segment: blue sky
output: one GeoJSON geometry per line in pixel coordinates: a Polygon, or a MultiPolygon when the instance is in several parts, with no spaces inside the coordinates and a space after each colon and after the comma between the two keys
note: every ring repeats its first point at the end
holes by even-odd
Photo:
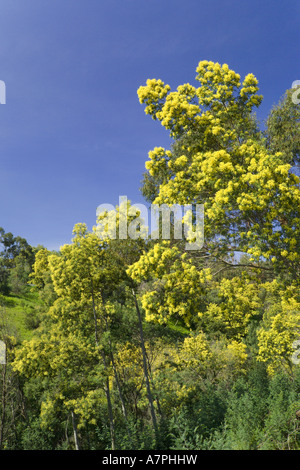
{"type": "Polygon", "coordinates": [[[0,79],[6,83],[6,104],[0,107],[0,224],[5,230],[24,237],[34,246],[41,244],[52,250],[71,240],[73,225],[84,221],[90,228],[96,223],[96,207],[104,203],[117,204],[120,195],[125,195],[134,203],[143,202],[139,187],[148,153],[154,146],[169,146],[168,134],[162,127],[144,114],[144,108],[138,103],[137,90],[149,78],[160,78],[174,88],[183,83],[195,83],[195,70],[199,61],[205,59],[227,64],[243,77],[250,72],[256,74],[264,100],[257,117],[263,120],[294,80],[300,79],[299,58],[299,30],[300,2],[296,0],[150,0],[0,0],[0,79]]]}

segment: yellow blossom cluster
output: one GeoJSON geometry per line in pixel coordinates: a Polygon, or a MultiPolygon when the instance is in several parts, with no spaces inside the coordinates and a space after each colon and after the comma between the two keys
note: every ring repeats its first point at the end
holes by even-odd
{"type": "Polygon", "coordinates": [[[171,247],[167,240],[157,244],[140,258],[137,262],[130,266],[127,272],[135,282],[152,281],[152,289],[147,289],[141,296],[141,301],[147,320],[152,321],[157,321],[162,324],[167,322],[173,315],[177,315],[183,319],[188,326],[192,318],[195,318],[200,308],[201,302],[206,284],[211,278],[211,274],[209,269],[197,270],[190,260],[186,258],[186,253],[182,254],[176,246],[171,247]]]}
{"type": "Polygon", "coordinates": [[[233,338],[239,340],[245,336],[250,321],[253,316],[257,315],[260,305],[257,286],[252,281],[247,279],[242,276],[231,279],[224,278],[219,282],[211,286],[216,292],[220,301],[210,303],[205,311],[199,313],[200,318],[213,329],[221,331],[229,338],[233,338]]]}
{"type": "Polygon", "coordinates": [[[279,370],[283,369],[290,370],[292,363],[293,345],[294,341],[300,339],[300,303],[298,299],[292,296],[287,297],[287,293],[282,293],[282,297],[279,302],[270,305],[264,315],[263,322],[258,333],[258,344],[259,348],[258,359],[263,362],[267,363],[268,372],[272,375],[279,370]]]}

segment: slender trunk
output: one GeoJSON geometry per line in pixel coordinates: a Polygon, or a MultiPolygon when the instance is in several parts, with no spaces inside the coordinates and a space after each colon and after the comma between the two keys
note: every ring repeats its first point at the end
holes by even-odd
{"type": "MultiPolygon", "coordinates": [[[[126,409],[125,402],[122,392],[118,375],[117,369],[115,363],[114,358],[111,341],[110,337],[109,336],[109,343],[110,357],[114,373],[114,375],[118,391],[119,397],[120,398],[122,411],[125,419],[126,428],[129,439],[132,443],[132,440],[130,430],[128,424],[128,418],[126,409]]],[[[105,307],[103,306],[105,326],[106,328],[107,333],[108,331],[108,323],[106,315],[105,307]]]]}
{"type": "MultiPolygon", "coordinates": [[[[110,427],[111,443],[112,450],[115,450],[115,430],[113,412],[109,383],[109,377],[107,377],[105,383],[105,391],[107,402],[109,418],[110,427]]],[[[105,353],[102,349],[102,357],[105,370],[107,370],[107,365],[105,353]]]]}
{"type": "MultiPolygon", "coordinates": [[[[149,375],[150,379],[152,382],[152,387],[154,392],[155,392],[155,388],[152,380],[151,367],[149,359],[147,352],[146,355],[149,371],[149,375]]],[[[162,416],[162,410],[161,412],[160,402],[158,397],[157,394],[155,399],[157,406],[157,410],[160,416],[162,416]]]]}
{"type": "Polygon", "coordinates": [[[148,400],[149,401],[151,417],[156,437],[158,437],[158,432],[157,421],[153,401],[149,377],[147,363],[147,356],[145,346],[143,330],[141,314],[136,297],[135,291],[132,290],[134,298],[138,319],[140,335],[140,340],[142,352],[143,362],[143,366],[144,374],[146,385],[148,400]]]}
{"type": "Polygon", "coordinates": [[[2,449],[3,443],[4,434],[4,430],[6,415],[6,374],[7,370],[6,367],[6,363],[3,364],[3,368],[2,381],[3,381],[2,386],[2,397],[1,404],[2,410],[1,414],[0,431],[0,449],[2,449]]]}
{"type": "MultiPolygon", "coordinates": [[[[114,422],[113,411],[110,392],[109,382],[109,378],[107,376],[105,383],[105,391],[107,402],[109,418],[110,425],[111,443],[112,450],[115,450],[115,429],[114,422]]],[[[92,300],[94,320],[95,338],[96,345],[99,346],[98,330],[97,319],[98,321],[97,314],[95,305],[93,285],[93,281],[91,279],[91,288],[92,300]]],[[[102,353],[103,363],[106,371],[107,367],[106,357],[103,349],[101,355],[102,353]]]]}
{"type": "Polygon", "coordinates": [[[107,400],[109,417],[110,427],[111,440],[111,444],[112,450],[115,450],[115,430],[114,423],[113,412],[110,394],[109,382],[109,378],[107,377],[106,381],[105,390],[107,400]]]}
{"type": "Polygon", "coordinates": [[[122,410],[124,416],[127,433],[130,441],[132,444],[132,437],[130,429],[128,423],[128,417],[124,398],[122,392],[117,370],[115,364],[113,354],[111,351],[111,359],[115,378],[118,391],[121,404],[122,410]]]}
{"type": "Polygon", "coordinates": [[[123,414],[126,421],[127,423],[127,413],[125,405],[125,403],[121,388],[119,380],[118,374],[114,360],[114,357],[112,352],[111,350],[110,355],[114,373],[114,375],[117,387],[120,400],[123,414]]]}
{"type": "MultiPolygon", "coordinates": [[[[130,430],[128,424],[128,417],[124,399],[121,387],[117,370],[114,358],[111,341],[110,337],[109,336],[109,340],[110,356],[112,365],[115,379],[121,404],[122,411],[125,419],[125,422],[128,436],[131,442],[132,442],[132,438],[130,430]]],[[[108,331],[108,324],[105,309],[104,307],[104,316],[106,328],[106,331],[108,331]]]]}
{"type": "Polygon", "coordinates": [[[78,435],[77,430],[77,426],[75,413],[72,410],[71,414],[72,420],[73,434],[74,436],[75,450],[80,450],[78,435]]]}

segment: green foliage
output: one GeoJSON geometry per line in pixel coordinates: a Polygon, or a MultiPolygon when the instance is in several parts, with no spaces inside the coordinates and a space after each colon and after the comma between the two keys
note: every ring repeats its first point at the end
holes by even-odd
{"type": "Polygon", "coordinates": [[[194,391],[188,398],[185,404],[174,412],[169,421],[169,433],[171,440],[170,448],[178,450],[188,450],[207,449],[210,435],[222,426],[226,409],[224,397],[224,392],[217,388],[210,386],[204,390],[199,389],[194,391]]]}
{"type": "Polygon", "coordinates": [[[300,448],[300,377],[299,364],[291,357],[300,334],[300,299],[299,295],[300,251],[299,179],[294,168],[299,162],[299,108],[294,107],[289,91],[271,111],[264,132],[260,128],[253,110],[261,104],[257,79],[250,73],[243,79],[225,64],[203,61],[197,66],[196,86],[184,84],[174,91],[160,79],[149,80],[137,92],[147,114],[164,126],[172,139],[170,150],[157,146],[149,153],[141,191],[148,201],[171,204],[205,203],[205,239],[201,250],[185,250],[185,240],[149,240],[108,236],[123,222],[124,209],[131,228],[138,226],[129,203],[113,212],[99,214],[98,226],[89,231],[85,223],[74,226],[73,241],[54,253],[42,247],[32,249],[25,240],[0,229],[0,291],[1,313],[0,338],[7,346],[7,364],[1,365],[0,392],[0,447],[4,449],[45,450],[167,449],[186,450],[283,450],[300,448]]]}
{"type": "Polygon", "coordinates": [[[283,374],[274,375],[273,379],[269,377],[264,366],[257,364],[250,370],[247,379],[238,380],[227,396],[225,418],[221,427],[211,434],[209,445],[211,449],[226,450],[294,450],[299,449],[300,431],[296,413],[299,408],[299,371],[293,380],[283,374]]]}
{"type": "Polygon", "coordinates": [[[293,90],[287,90],[287,91],[280,101],[271,111],[266,122],[266,127],[265,134],[268,147],[274,152],[278,151],[283,153],[286,162],[291,164],[294,166],[299,166],[300,160],[300,107],[295,105],[292,100],[292,96],[293,90]]]}
{"type": "Polygon", "coordinates": [[[35,249],[29,245],[25,239],[19,236],[15,237],[11,232],[6,233],[3,228],[0,227],[0,245],[2,246],[2,250],[0,253],[0,292],[7,294],[11,292],[14,294],[22,294],[27,293],[29,276],[34,260],[35,249]]]}

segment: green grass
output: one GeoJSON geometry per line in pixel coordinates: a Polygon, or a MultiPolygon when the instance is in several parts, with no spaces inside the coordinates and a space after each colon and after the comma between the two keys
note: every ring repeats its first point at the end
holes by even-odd
{"type": "Polygon", "coordinates": [[[0,297],[0,321],[7,333],[14,336],[19,340],[30,339],[34,330],[28,326],[28,322],[26,320],[31,314],[34,315],[34,312],[39,303],[38,293],[29,292],[23,295],[10,295],[6,296],[2,295],[0,297]]]}

